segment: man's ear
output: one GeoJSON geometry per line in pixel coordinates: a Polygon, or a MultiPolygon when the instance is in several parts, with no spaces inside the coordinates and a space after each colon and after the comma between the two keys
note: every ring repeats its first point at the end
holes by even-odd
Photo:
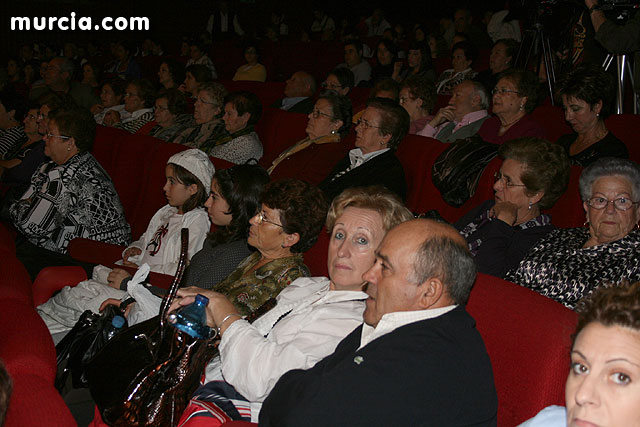
{"type": "Polygon", "coordinates": [[[421,309],[429,309],[441,300],[445,293],[444,285],[440,279],[435,277],[433,277],[426,280],[418,286],[418,304],[421,309]]]}

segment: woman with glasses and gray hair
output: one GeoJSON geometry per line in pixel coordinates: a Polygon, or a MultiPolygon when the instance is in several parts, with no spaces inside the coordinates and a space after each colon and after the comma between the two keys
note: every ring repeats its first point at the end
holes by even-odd
{"type": "Polygon", "coordinates": [[[495,199],[486,201],[462,217],[455,225],[468,244],[470,251],[474,255],[479,272],[499,277],[503,277],[507,271],[517,266],[531,248],[543,237],[554,229],[549,215],[540,212],[551,208],[565,191],[569,182],[570,168],[567,156],[562,148],[543,139],[530,137],[515,139],[499,147],[499,155],[504,159],[500,169],[496,174],[494,186],[495,199]]]}
{"type": "Polygon", "coordinates": [[[375,98],[367,102],[367,106],[357,122],[355,147],[349,154],[339,161],[319,186],[331,200],[347,188],[374,185],[381,185],[394,192],[404,200],[407,190],[403,166],[395,155],[395,151],[409,130],[410,117],[406,110],[395,101],[384,98],[375,98]]]}
{"type": "Polygon", "coordinates": [[[624,279],[637,282],[640,278],[640,232],[637,227],[640,216],[640,165],[630,160],[615,158],[602,158],[585,168],[580,178],[580,192],[586,214],[585,228],[558,229],[547,235],[529,252],[517,268],[507,273],[507,279],[545,295],[572,309],[582,297],[589,294],[602,283],[619,283],[624,279]]]}
{"type": "Polygon", "coordinates": [[[350,131],[352,116],[352,109],[350,100],[345,96],[339,95],[333,91],[325,91],[320,95],[308,117],[308,122],[305,130],[307,137],[294,144],[282,152],[272,163],[268,170],[273,180],[290,177],[298,177],[316,185],[320,183],[331,170],[334,160],[347,154],[348,148],[342,140],[350,131]]]}

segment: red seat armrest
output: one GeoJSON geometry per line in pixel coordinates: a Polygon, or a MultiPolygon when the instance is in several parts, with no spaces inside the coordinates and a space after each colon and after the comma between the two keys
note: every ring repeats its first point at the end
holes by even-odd
{"type": "Polygon", "coordinates": [[[69,244],[67,249],[70,256],[79,261],[97,264],[110,265],[122,258],[122,253],[125,247],[121,246],[92,240],[84,238],[74,238],[69,244]]]}
{"type": "Polygon", "coordinates": [[[81,267],[73,266],[64,266],[62,267],[48,267],[40,271],[33,284],[33,302],[36,307],[50,299],[53,294],[66,286],[75,286],[80,282],[87,279],[86,271],[81,267]]]}

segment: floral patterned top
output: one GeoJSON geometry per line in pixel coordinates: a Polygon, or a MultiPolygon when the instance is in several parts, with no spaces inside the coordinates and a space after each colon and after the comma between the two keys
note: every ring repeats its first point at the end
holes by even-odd
{"type": "Polygon", "coordinates": [[[299,277],[306,277],[310,275],[308,268],[304,265],[302,254],[295,254],[289,257],[276,259],[251,272],[249,271],[261,260],[260,252],[255,252],[244,260],[226,279],[216,285],[211,289],[227,296],[242,315],[248,315],[260,307],[268,300],[275,297],[287,286],[299,277]]]}

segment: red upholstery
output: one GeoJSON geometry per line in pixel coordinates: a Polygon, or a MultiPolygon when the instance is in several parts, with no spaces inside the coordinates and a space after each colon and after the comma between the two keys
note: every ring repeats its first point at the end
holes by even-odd
{"type": "Polygon", "coordinates": [[[14,376],[9,367],[13,382],[13,390],[5,421],[4,427],[76,427],[77,423],[59,393],[55,388],[52,381],[47,380],[38,375],[27,373],[23,373],[14,376]]]}
{"type": "Polygon", "coordinates": [[[543,127],[548,138],[552,142],[557,141],[560,136],[574,132],[573,131],[570,126],[566,123],[563,110],[561,107],[549,105],[542,105],[535,109],[532,113],[533,118],[543,127]]]}
{"type": "Polygon", "coordinates": [[[31,281],[27,272],[21,262],[17,259],[13,253],[0,254],[2,258],[0,265],[0,277],[2,278],[0,283],[0,301],[5,301],[14,300],[31,305],[33,300],[31,281]]]}
{"type": "Polygon", "coordinates": [[[273,108],[269,108],[264,112],[263,123],[260,135],[264,150],[263,156],[259,163],[266,167],[270,166],[273,160],[283,151],[290,146],[306,137],[305,131],[308,120],[307,115],[300,113],[293,113],[273,108]]]}
{"type": "Polygon", "coordinates": [[[39,306],[49,300],[55,292],[60,290],[66,286],[74,286],[80,282],[87,279],[86,271],[83,268],[75,266],[64,266],[62,267],[48,267],[40,271],[33,284],[33,303],[35,307],[39,306]]]}
{"type": "Polygon", "coordinates": [[[320,276],[329,277],[327,264],[328,256],[329,234],[323,226],[323,228],[319,235],[318,240],[311,249],[304,253],[304,261],[309,269],[312,277],[320,276]]]}
{"type": "Polygon", "coordinates": [[[483,338],[492,362],[499,403],[498,426],[514,426],[533,416],[544,407],[553,404],[564,405],[564,386],[569,369],[570,336],[574,332],[577,314],[556,302],[520,286],[488,275],[479,274],[467,305],[467,309],[477,322],[477,327],[483,338]]]}
{"type": "Polygon", "coordinates": [[[610,115],[604,122],[613,135],[625,143],[629,152],[631,159],[637,162],[640,162],[640,140],[638,137],[638,129],[640,129],[640,115],[628,114],[610,115]]]}
{"type": "Polygon", "coordinates": [[[563,195],[548,212],[552,217],[552,223],[556,226],[562,228],[570,228],[582,226],[586,218],[581,197],[580,196],[578,184],[580,175],[582,172],[582,167],[572,165],[571,170],[570,181],[567,190],[563,195]]]}

